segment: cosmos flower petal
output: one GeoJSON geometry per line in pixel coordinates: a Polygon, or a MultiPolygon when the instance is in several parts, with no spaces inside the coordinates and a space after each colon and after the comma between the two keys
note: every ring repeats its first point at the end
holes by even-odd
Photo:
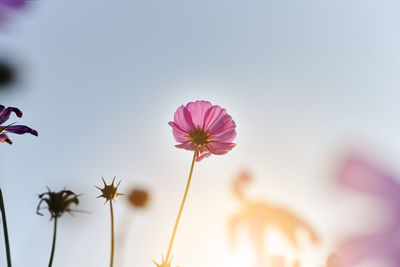
{"type": "Polygon", "coordinates": [[[190,112],[193,123],[196,129],[203,129],[204,125],[204,121],[205,115],[209,108],[211,108],[212,104],[210,102],[206,101],[194,101],[196,102],[191,102],[186,105],[187,110],[190,112]]]}
{"type": "Polygon", "coordinates": [[[199,147],[198,152],[197,150],[196,161],[198,162],[202,160],[204,158],[211,156],[211,154],[208,149],[207,147],[199,147]]]}
{"type": "Polygon", "coordinates": [[[190,138],[189,134],[181,129],[177,124],[173,122],[169,122],[169,125],[172,127],[173,131],[173,135],[176,141],[181,143],[185,142],[190,139],[190,138]]]}
{"type": "Polygon", "coordinates": [[[178,126],[183,130],[187,132],[191,132],[194,131],[194,127],[190,112],[188,111],[186,107],[182,105],[177,110],[174,115],[174,123],[178,126]]]}
{"type": "Polygon", "coordinates": [[[338,180],[344,185],[358,192],[371,196],[380,201],[390,218],[385,224],[378,228],[361,235],[347,238],[339,244],[337,251],[345,266],[358,266],[358,263],[366,263],[371,259],[375,259],[379,258],[387,262],[392,262],[394,266],[399,266],[400,261],[399,254],[400,250],[398,240],[400,212],[399,206],[400,196],[400,185],[397,177],[392,174],[375,163],[356,155],[350,155],[344,162],[337,176],[338,180]]]}
{"type": "Polygon", "coordinates": [[[22,112],[17,108],[13,107],[9,107],[4,109],[0,112],[0,124],[2,124],[10,118],[12,112],[14,112],[19,118],[22,117],[22,112]]]}
{"type": "Polygon", "coordinates": [[[187,141],[181,144],[175,145],[175,147],[180,148],[186,149],[187,150],[194,151],[195,149],[195,147],[191,141],[187,141]]]}
{"type": "Polygon", "coordinates": [[[369,258],[374,255],[378,255],[382,253],[391,256],[391,255],[386,253],[391,250],[391,246],[393,246],[390,241],[390,236],[379,234],[369,234],[371,235],[360,236],[347,240],[339,244],[338,251],[343,262],[344,266],[353,266],[365,262],[369,258]]]}
{"type": "Polygon", "coordinates": [[[6,142],[10,144],[12,144],[12,142],[7,135],[3,133],[4,134],[0,134],[0,143],[2,143],[6,142]]]}
{"type": "Polygon", "coordinates": [[[209,151],[213,154],[219,155],[223,155],[229,152],[231,149],[237,145],[233,143],[213,142],[212,142],[207,145],[209,151]]]}
{"type": "Polygon", "coordinates": [[[27,4],[27,0],[2,0],[1,3],[2,4],[5,6],[7,6],[9,8],[13,8],[15,9],[23,7],[27,4]]]}
{"type": "Polygon", "coordinates": [[[6,107],[2,105],[1,105],[0,106],[0,112],[6,107]]]}
{"type": "Polygon", "coordinates": [[[374,164],[355,156],[347,158],[343,165],[338,176],[340,182],[348,187],[363,193],[374,195],[386,199],[392,203],[399,203],[400,199],[400,187],[396,178],[388,172],[386,172],[374,164]]]}
{"type": "Polygon", "coordinates": [[[218,135],[214,135],[210,137],[210,140],[215,141],[217,141],[225,143],[229,143],[233,141],[235,139],[236,135],[235,127],[232,127],[232,128],[218,135]]]}
{"type": "Polygon", "coordinates": [[[197,158],[196,156],[196,162],[200,162],[202,159],[210,157],[212,154],[213,153],[208,152],[207,153],[203,153],[203,154],[198,156],[197,158]]]}
{"type": "Polygon", "coordinates": [[[17,134],[22,134],[29,133],[33,135],[38,136],[38,132],[36,130],[32,129],[29,127],[22,125],[13,125],[6,128],[6,131],[9,132],[17,134]]]}
{"type": "Polygon", "coordinates": [[[232,119],[230,115],[226,114],[224,115],[219,117],[210,127],[208,131],[209,134],[212,135],[218,135],[235,128],[236,126],[232,119]]]}
{"type": "Polygon", "coordinates": [[[217,105],[215,105],[208,109],[206,113],[205,112],[204,123],[204,131],[206,131],[206,133],[209,129],[218,119],[226,114],[226,110],[217,105]]]}

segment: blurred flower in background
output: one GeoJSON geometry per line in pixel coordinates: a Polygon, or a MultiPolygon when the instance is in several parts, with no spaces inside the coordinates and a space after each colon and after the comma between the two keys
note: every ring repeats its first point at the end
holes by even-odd
{"type": "Polygon", "coordinates": [[[8,62],[3,60],[4,61],[0,61],[0,91],[10,87],[10,85],[14,84],[17,78],[17,72],[14,66],[8,62]]]}
{"type": "Polygon", "coordinates": [[[337,253],[331,253],[328,257],[326,263],[326,267],[343,267],[342,262],[340,258],[337,253]]]}
{"type": "Polygon", "coordinates": [[[147,207],[149,199],[149,195],[148,191],[140,188],[135,188],[133,189],[132,189],[128,196],[129,203],[130,203],[132,207],[137,208],[143,209],[147,207]]]}
{"type": "Polygon", "coordinates": [[[246,186],[254,180],[248,171],[239,173],[233,184],[233,191],[241,206],[238,212],[232,215],[229,222],[229,227],[231,240],[234,246],[237,244],[236,237],[239,228],[245,228],[248,232],[248,236],[253,244],[257,257],[258,264],[261,266],[266,266],[268,262],[273,266],[285,266],[285,260],[284,256],[278,255],[268,255],[268,249],[265,244],[266,244],[265,234],[268,229],[276,229],[283,235],[294,250],[299,251],[301,247],[298,234],[299,231],[305,232],[310,238],[312,243],[316,244],[319,240],[316,230],[300,216],[281,206],[262,200],[254,200],[244,192],[246,186]]]}
{"type": "Polygon", "coordinates": [[[382,204],[382,208],[379,213],[373,216],[387,217],[391,219],[379,229],[375,229],[362,235],[350,237],[342,242],[338,248],[339,255],[343,263],[343,267],[357,266],[362,263],[367,263],[371,260],[379,259],[388,261],[390,266],[396,267],[400,265],[400,184],[397,177],[374,162],[367,160],[363,157],[356,155],[352,155],[345,159],[340,169],[338,180],[345,186],[351,189],[365,194],[376,199],[382,204]],[[387,212],[380,212],[383,210],[387,212]]]}
{"type": "Polygon", "coordinates": [[[11,13],[24,8],[27,5],[28,1],[26,0],[0,0],[0,28],[7,20],[10,14],[11,13]]]}
{"type": "MultiPolygon", "coordinates": [[[[287,259],[282,255],[272,255],[270,258],[270,267],[300,267],[305,265],[301,265],[299,261],[294,261],[293,264],[287,264],[287,259]]],[[[325,265],[320,265],[320,267],[343,267],[343,266],[337,254],[335,253],[331,253],[326,260],[326,261],[325,265]]],[[[316,266],[305,266],[308,267],[318,267],[316,266]]]]}

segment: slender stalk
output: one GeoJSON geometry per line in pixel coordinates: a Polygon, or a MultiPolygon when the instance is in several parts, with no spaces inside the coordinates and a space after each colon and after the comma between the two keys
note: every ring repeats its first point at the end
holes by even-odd
{"type": "Polygon", "coordinates": [[[196,155],[198,150],[198,147],[196,147],[194,153],[192,161],[189,175],[185,191],[183,199],[181,203],[180,207],[173,231],[169,245],[166,258],[167,263],[169,260],[170,255],[175,236],[180,219],[183,209],[187,196],[190,184],[193,171],[194,165],[196,159],[196,155]]]}
{"type": "Polygon", "coordinates": [[[52,265],[55,251],[56,240],[57,226],[57,222],[58,216],[56,216],[54,220],[54,227],[53,238],[52,247],[49,263],[49,267],[53,266],[52,265]]]}
{"type": "Polygon", "coordinates": [[[113,211],[112,200],[109,200],[110,204],[111,222],[111,254],[110,263],[110,267],[113,267],[114,255],[114,216],[113,211]]]}
{"type": "Polygon", "coordinates": [[[2,191],[0,187],[0,205],[2,220],[3,224],[3,228],[6,251],[7,261],[7,266],[10,267],[12,266],[11,261],[10,248],[9,243],[8,230],[7,226],[6,215],[3,198],[2,191]]]}

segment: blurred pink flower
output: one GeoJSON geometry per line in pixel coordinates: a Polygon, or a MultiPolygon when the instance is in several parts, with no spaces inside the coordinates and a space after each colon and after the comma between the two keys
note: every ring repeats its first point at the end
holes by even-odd
{"type": "Polygon", "coordinates": [[[213,105],[207,101],[197,101],[188,103],[186,106],[180,106],[174,114],[174,121],[169,122],[169,124],[173,129],[173,134],[175,139],[179,144],[175,147],[193,151],[198,148],[196,157],[196,161],[201,161],[204,157],[208,157],[212,154],[218,155],[222,155],[228,152],[236,145],[232,142],[236,136],[236,125],[229,114],[227,114],[226,110],[217,105],[213,105]]]}
{"type": "Polygon", "coordinates": [[[9,13],[13,12],[13,11],[21,9],[25,7],[28,1],[26,0],[0,0],[0,26],[7,20],[9,13]]]}
{"type": "MultiPolygon", "coordinates": [[[[377,229],[374,229],[364,234],[350,237],[343,241],[338,247],[338,252],[344,267],[357,266],[362,263],[367,263],[372,259],[380,258],[388,261],[392,267],[396,267],[400,266],[400,195],[400,184],[398,178],[379,166],[373,162],[367,161],[358,156],[352,156],[347,159],[342,166],[337,179],[344,185],[356,191],[366,194],[367,196],[374,197],[382,204],[382,208],[387,211],[386,217],[389,217],[386,224],[377,229]]],[[[373,216],[382,216],[380,213],[373,216]]]]}

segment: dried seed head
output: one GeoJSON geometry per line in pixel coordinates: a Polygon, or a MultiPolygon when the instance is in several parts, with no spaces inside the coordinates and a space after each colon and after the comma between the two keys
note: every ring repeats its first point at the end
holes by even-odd
{"type": "Polygon", "coordinates": [[[43,193],[39,195],[40,200],[37,209],[37,214],[42,215],[39,211],[43,202],[47,204],[47,208],[51,215],[51,219],[59,217],[66,212],[70,213],[72,211],[70,207],[73,204],[78,205],[79,203],[78,195],[69,190],[62,190],[58,192],[51,192],[48,187],[48,192],[43,193]]]}
{"type": "Polygon", "coordinates": [[[115,197],[119,196],[120,195],[124,195],[117,192],[119,186],[121,182],[121,181],[116,185],[118,186],[114,186],[115,178],[114,176],[112,183],[109,185],[107,185],[103,177],[102,179],[104,184],[104,188],[100,188],[96,186],[102,193],[101,195],[96,198],[98,198],[102,197],[106,199],[105,203],[108,201],[114,200],[115,202],[115,197]]]}

